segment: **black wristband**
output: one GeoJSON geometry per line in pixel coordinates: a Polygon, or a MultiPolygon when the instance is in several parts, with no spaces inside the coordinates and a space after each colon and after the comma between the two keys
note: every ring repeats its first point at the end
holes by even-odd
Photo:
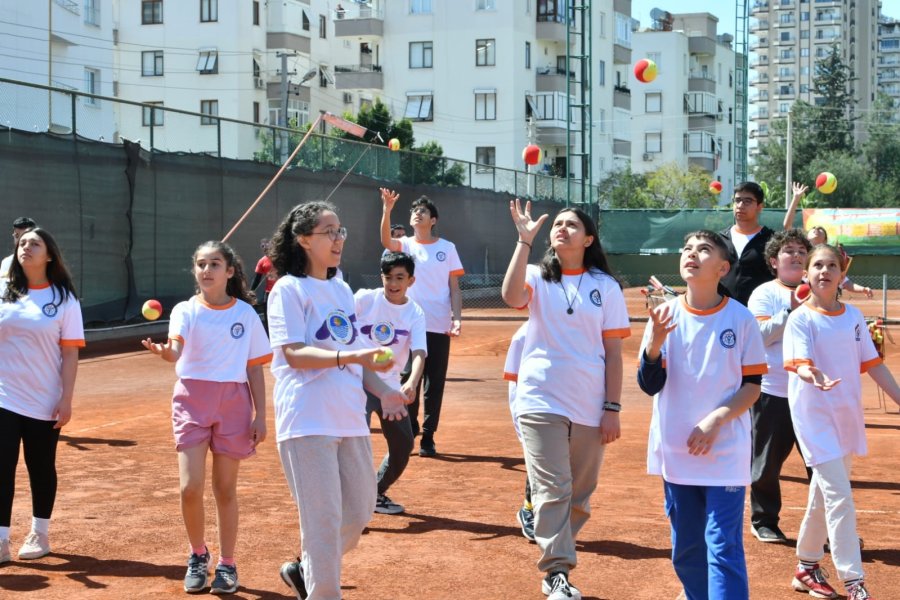
{"type": "Polygon", "coordinates": [[[529,243],[523,240],[517,240],[517,243],[526,245],[529,249],[532,249],[532,244],[529,243]]]}
{"type": "Polygon", "coordinates": [[[604,401],[603,406],[604,411],[616,412],[620,412],[622,407],[620,403],[611,402],[607,401],[604,401]]]}

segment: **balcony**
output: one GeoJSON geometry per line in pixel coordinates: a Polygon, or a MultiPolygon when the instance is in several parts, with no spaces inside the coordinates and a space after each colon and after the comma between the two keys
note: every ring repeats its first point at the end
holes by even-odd
{"type": "Polygon", "coordinates": [[[792,10],[796,7],[796,3],[792,0],[776,0],[774,3],[774,8],[777,10],[792,10]]]}
{"type": "Polygon", "coordinates": [[[821,25],[839,25],[841,22],[841,16],[838,12],[838,14],[825,14],[816,16],[814,22],[821,25]]]}
{"type": "Polygon", "coordinates": [[[564,69],[547,67],[537,68],[536,81],[536,91],[541,92],[560,92],[567,93],[570,81],[574,84],[578,83],[575,79],[574,71],[567,75],[564,69]]]}
{"type": "Polygon", "coordinates": [[[716,54],[716,41],[710,37],[702,36],[691,36],[688,40],[688,49],[690,54],[695,55],[703,55],[712,56],[716,54]]]}
{"type": "Polygon", "coordinates": [[[796,71],[792,69],[789,70],[775,73],[773,77],[772,76],[772,81],[793,81],[796,77],[796,71]]]}
{"type": "Polygon", "coordinates": [[[779,55],[774,58],[772,62],[774,64],[788,64],[796,62],[797,58],[796,54],[792,53],[788,55],[779,55]]]}
{"type": "Polygon", "coordinates": [[[768,38],[759,38],[754,41],[750,43],[749,48],[751,52],[756,51],[763,48],[768,48],[769,44],[768,38]]]}
{"type": "MultiPolygon", "coordinates": [[[[815,0],[816,7],[824,7],[833,5],[838,7],[842,2],[842,0],[815,0]]],[[[855,8],[855,2],[851,2],[850,9],[855,8]]]]}
{"type": "Polygon", "coordinates": [[[688,91],[695,92],[702,92],[715,93],[716,87],[716,83],[714,77],[707,72],[691,70],[689,73],[688,84],[688,91]]]}
{"type": "Polygon", "coordinates": [[[796,36],[791,35],[785,37],[779,36],[774,39],[773,44],[777,46],[784,45],[794,45],[797,40],[796,36]]]}
{"type": "MultiPolygon", "coordinates": [[[[575,102],[575,98],[562,92],[552,91],[548,92],[540,92],[526,96],[526,117],[533,118],[537,129],[538,143],[544,145],[562,145],[566,144],[567,121],[566,112],[569,105],[575,102]]],[[[573,111],[573,117],[577,116],[577,111],[573,111]]],[[[577,125],[577,121],[573,121],[573,127],[577,125]]]]}
{"type": "Polygon", "coordinates": [[[767,67],[770,63],[767,55],[759,55],[750,61],[749,66],[754,69],[763,68],[767,67]]]}
{"type": "Polygon", "coordinates": [[[565,18],[564,14],[557,14],[541,14],[537,15],[536,24],[536,39],[545,41],[562,42],[564,45],[567,41],[567,36],[565,18]]]}
{"type": "Polygon", "coordinates": [[[842,36],[838,33],[833,33],[827,35],[820,31],[817,34],[814,39],[814,43],[819,44],[832,44],[840,41],[842,36]]]}
{"type": "Polygon", "coordinates": [[[750,14],[763,13],[767,12],[769,8],[769,1],[758,1],[753,3],[750,9],[750,14]]]}
{"type": "Polygon", "coordinates": [[[756,20],[755,22],[751,20],[749,29],[750,33],[764,32],[769,30],[769,22],[766,20],[756,20]]]}
{"type": "Polygon", "coordinates": [[[767,74],[761,74],[760,76],[756,77],[750,79],[749,85],[754,86],[764,86],[769,84],[769,78],[767,74]]]}
{"type": "Polygon", "coordinates": [[[632,51],[630,47],[627,47],[616,42],[613,46],[613,60],[614,64],[630,64],[631,62],[632,51]]]}
{"type": "Polygon", "coordinates": [[[900,70],[892,69],[893,70],[888,70],[878,73],[877,79],[879,84],[882,84],[900,81],[900,70]]]}
{"type": "Polygon", "coordinates": [[[780,88],[773,92],[773,99],[777,100],[781,100],[792,99],[796,97],[795,88],[792,86],[784,89],[780,88]]]}
{"type": "Polygon", "coordinates": [[[373,8],[363,5],[348,2],[349,8],[334,10],[332,16],[334,20],[335,37],[354,37],[368,39],[383,36],[384,18],[382,10],[373,8]]]}
{"type": "Polygon", "coordinates": [[[335,81],[335,88],[340,90],[349,89],[384,89],[382,69],[380,65],[337,65],[334,67],[335,81]]]}
{"type": "Polygon", "coordinates": [[[794,18],[787,19],[779,19],[775,24],[775,26],[780,28],[785,27],[795,27],[797,24],[797,20],[794,18]]]}
{"type": "Polygon", "coordinates": [[[631,94],[630,89],[624,86],[614,86],[613,103],[614,107],[630,111],[631,109],[631,94]]]}

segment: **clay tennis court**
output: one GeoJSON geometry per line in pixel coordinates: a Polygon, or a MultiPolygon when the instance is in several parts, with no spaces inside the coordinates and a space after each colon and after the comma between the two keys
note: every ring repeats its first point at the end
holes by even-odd
{"type": "MultiPolygon", "coordinates": [[[[522,537],[514,517],[522,498],[524,467],[508,411],[505,381],[500,380],[508,341],[520,321],[484,318],[517,316],[514,311],[467,311],[461,339],[454,340],[436,459],[412,458],[406,472],[389,494],[407,508],[407,515],[375,515],[359,547],[344,559],[343,589],[348,600],[483,598],[519,599],[542,598],[535,562],[539,551],[522,537]]],[[[180,518],[177,470],[169,416],[174,367],[134,346],[132,351],[83,358],[79,371],[73,421],[64,429],[59,451],[60,487],[51,530],[52,555],[36,561],[14,561],[0,567],[0,598],[181,598],[188,544],[180,518]]],[[[608,448],[593,506],[593,516],[579,537],[579,564],[571,578],[588,599],[674,599],[681,591],[669,560],[669,528],[662,509],[661,481],[644,473],[651,399],[638,390],[633,373],[643,323],[634,323],[627,343],[622,439],[608,448]]],[[[872,381],[864,377],[869,456],[856,462],[853,478],[867,580],[878,600],[900,597],[900,453],[900,417],[890,399],[887,413],[880,405],[872,381]]],[[[277,458],[269,400],[270,437],[242,467],[239,490],[242,513],[237,555],[241,587],[235,598],[292,598],[277,574],[281,563],[295,554],[299,543],[297,516],[277,458]]],[[[746,526],[745,540],[753,599],[802,598],[789,589],[795,559],[792,546],[757,543],[746,526]]],[[[799,456],[794,454],[784,467],[782,528],[794,539],[806,504],[806,478],[799,456]]],[[[31,522],[25,465],[20,461],[12,524],[13,557],[31,522]]],[[[217,554],[213,499],[207,491],[208,540],[213,554],[217,554]]],[[[888,366],[900,377],[900,347],[888,345],[888,366]]],[[[628,290],[631,315],[645,314],[638,291],[628,290]]],[[[866,314],[878,314],[881,294],[860,304],[866,314]]],[[[377,461],[386,446],[378,432],[372,438],[377,461]]]]}

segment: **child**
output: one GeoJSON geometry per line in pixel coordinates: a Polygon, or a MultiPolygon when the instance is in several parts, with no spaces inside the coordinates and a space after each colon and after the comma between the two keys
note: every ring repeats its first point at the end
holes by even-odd
{"type": "Polygon", "coordinates": [[[748,309],[756,318],[764,341],[768,371],[762,378],[761,394],[758,401],[751,407],[752,434],[751,532],[760,542],[785,542],[787,538],[778,526],[781,506],[780,475],[782,466],[797,443],[791,420],[787,397],[788,374],[783,368],[782,340],[788,315],[799,306],[794,290],[802,281],[806,258],[811,246],[802,230],[790,229],[775,233],[765,247],[765,259],[776,279],[758,286],[752,293],[748,302],[748,309]]]}
{"type": "Polygon", "coordinates": [[[763,341],[753,316],[742,304],[722,294],[721,278],[727,273],[734,259],[724,239],[714,231],[700,230],[687,234],[680,259],[680,273],[687,285],[686,293],[651,310],[640,352],[639,385],[647,394],[655,394],[648,446],[648,472],[663,477],[666,512],[671,522],[672,562],[688,600],[722,599],[737,600],[750,597],[742,537],[745,487],[750,481],[750,408],[759,396],[761,375],[766,372],[763,341]]]}
{"type": "MultiPolygon", "coordinates": [[[[527,326],[527,322],[520,326],[511,339],[506,358],[503,377],[508,383],[508,398],[510,410],[518,440],[522,444],[522,438],[516,418],[515,400],[519,367],[521,360],[527,326]]],[[[516,517],[522,531],[523,536],[531,542],[535,542],[534,529],[534,515],[530,482],[526,470],[524,502],[522,507],[518,510],[516,517]]]]}
{"type": "MultiPolygon", "coordinates": [[[[849,268],[849,262],[846,254],[842,249],[839,244],[837,247],[844,258],[843,259],[846,263],[844,277],[839,287],[852,293],[862,293],[869,299],[873,298],[874,294],[872,289],[866,286],[861,286],[851,281],[846,273],[849,268]]],[[[826,230],[820,226],[814,226],[807,232],[808,238],[812,245],[815,246],[828,243],[828,235],[826,230]]]]}
{"type": "Polygon", "coordinates": [[[823,544],[830,539],[832,560],[848,594],[848,600],[872,599],[865,586],[850,478],[852,455],[866,455],[866,444],[861,391],[861,373],[865,372],[896,402],[900,405],[900,388],[878,355],[859,309],[838,301],[838,287],[844,278],[846,265],[839,250],[829,245],[819,245],[807,257],[805,275],[812,289],[809,299],[788,318],[784,339],[784,368],[790,371],[788,399],[795,429],[806,463],[813,471],[807,509],[802,522],[797,542],[798,565],[792,585],[796,589],[821,598],[838,597],[823,576],[818,564],[824,556],[823,544]]]}
{"type": "MultiPolygon", "coordinates": [[[[416,388],[423,372],[426,352],[425,315],[417,304],[407,297],[407,291],[414,282],[415,263],[408,254],[388,252],[381,260],[380,266],[383,288],[372,290],[360,289],[354,295],[355,307],[363,346],[377,349],[392,348],[395,365],[390,371],[378,374],[392,387],[399,388],[410,402],[414,401],[416,388]],[[412,355],[411,375],[401,387],[400,378],[401,366],[406,364],[412,355]]],[[[388,448],[377,474],[377,495],[375,513],[398,514],[403,512],[403,506],[392,501],[386,494],[391,485],[398,480],[406,468],[413,445],[414,438],[408,416],[396,421],[386,420],[382,414],[380,399],[367,391],[367,413],[377,412],[388,448]]]]}
{"type": "Polygon", "coordinates": [[[273,359],[275,421],[279,454],[286,477],[300,515],[302,558],[282,564],[281,577],[299,597],[314,600],[333,600],[341,598],[340,580],[342,555],[355,547],[375,508],[376,487],[368,425],[365,420],[366,395],[363,386],[381,400],[382,414],[388,420],[402,419],[406,414],[404,394],[385,383],[374,371],[390,371],[395,361],[377,362],[383,351],[376,348],[362,348],[352,293],[348,285],[335,276],[347,235],[331,203],[310,202],[294,207],[279,226],[272,241],[271,258],[280,277],[267,300],[273,359]]]}
{"type": "Polygon", "coordinates": [[[172,418],[179,465],[182,515],[191,547],[184,587],[187,593],[201,592],[207,587],[209,555],[204,535],[204,496],[206,457],[209,449],[213,455],[212,483],[217,509],[220,556],[210,591],[214,594],[233,594],[239,586],[234,554],[238,524],[237,478],[240,461],[253,455],[256,446],[266,438],[265,411],[265,382],[262,368],[272,357],[261,321],[252,307],[252,295],[248,292],[241,261],[230,246],[222,242],[207,241],[195,250],[192,260],[197,292],[192,298],[176,305],[171,314],[167,342],[154,344],[150,338],[142,341],[143,346],[166,361],[175,363],[179,379],[174,388],[172,418]]]}
{"type": "Polygon", "coordinates": [[[519,237],[502,285],[502,297],[510,307],[529,307],[529,318],[517,380],[515,410],[524,445],[526,465],[532,487],[535,522],[534,536],[542,554],[537,566],[545,574],[541,587],[550,600],[579,600],[582,593],[569,582],[569,573],[577,564],[575,538],[590,516],[590,498],[596,487],[605,447],[620,437],[619,415],[622,380],[622,340],[631,333],[622,289],[612,274],[593,219],[579,208],[563,208],[554,219],[550,233],[550,245],[540,265],[528,265],[528,255],[539,230],[548,215],[532,220],[530,202],[526,203],[524,214],[517,198],[509,207],[519,237]]]}

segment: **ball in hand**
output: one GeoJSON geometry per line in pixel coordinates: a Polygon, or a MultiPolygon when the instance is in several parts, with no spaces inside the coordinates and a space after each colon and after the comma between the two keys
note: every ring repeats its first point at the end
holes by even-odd
{"type": "Polygon", "coordinates": [[[802,302],[808,298],[811,292],[809,284],[803,283],[796,288],[795,293],[797,300],[802,302]]]}
{"type": "Polygon", "coordinates": [[[400,141],[396,138],[391,138],[388,143],[388,146],[391,151],[398,151],[400,148],[400,141]]]}
{"type": "Polygon", "coordinates": [[[152,321],[158,319],[162,314],[163,308],[160,302],[154,299],[150,299],[143,304],[141,312],[145,319],[152,321]]]}
{"type": "Polygon", "coordinates": [[[637,61],[634,66],[634,75],[641,83],[649,83],[656,79],[658,71],[656,63],[654,61],[645,58],[637,61]]]}
{"type": "Polygon", "coordinates": [[[388,362],[393,359],[394,353],[390,348],[386,348],[382,350],[375,356],[374,361],[377,364],[383,364],[388,362]]]}
{"type": "Polygon", "coordinates": [[[829,194],[835,191],[837,185],[837,181],[835,175],[829,172],[821,172],[816,179],[816,187],[822,194],[829,194]]]}

